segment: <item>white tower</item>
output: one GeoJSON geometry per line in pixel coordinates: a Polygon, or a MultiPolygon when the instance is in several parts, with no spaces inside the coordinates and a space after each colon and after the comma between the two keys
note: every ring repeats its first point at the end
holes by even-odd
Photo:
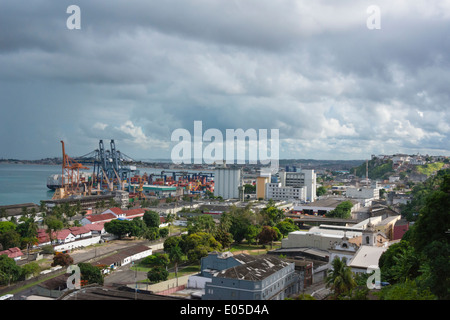
{"type": "Polygon", "coordinates": [[[367,226],[362,233],[362,245],[371,246],[376,246],[377,240],[376,242],[377,234],[377,230],[376,232],[375,227],[371,222],[369,218],[369,224],[368,222],[367,226]]]}

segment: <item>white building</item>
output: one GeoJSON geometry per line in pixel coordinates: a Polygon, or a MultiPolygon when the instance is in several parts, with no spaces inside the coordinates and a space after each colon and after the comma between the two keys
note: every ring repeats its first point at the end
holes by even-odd
{"type": "Polygon", "coordinates": [[[306,201],[307,197],[307,186],[301,187],[283,187],[281,183],[266,183],[266,189],[265,193],[266,199],[279,200],[291,200],[306,201]]]}
{"type": "Polygon", "coordinates": [[[227,168],[224,164],[223,166],[217,166],[214,171],[214,196],[220,196],[224,199],[239,199],[239,187],[241,184],[241,178],[242,174],[240,169],[227,168]]]}
{"type": "Polygon", "coordinates": [[[380,192],[380,188],[376,187],[348,187],[346,191],[346,195],[348,198],[365,199],[372,199],[374,200],[379,199],[380,192]]]}
{"type": "Polygon", "coordinates": [[[280,181],[283,187],[292,187],[297,188],[306,187],[306,201],[313,202],[316,200],[316,191],[317,187],[316,182],[316,174],[314,170],[302,170],[299,172],[279,172],[280,177],[280,181]]]}

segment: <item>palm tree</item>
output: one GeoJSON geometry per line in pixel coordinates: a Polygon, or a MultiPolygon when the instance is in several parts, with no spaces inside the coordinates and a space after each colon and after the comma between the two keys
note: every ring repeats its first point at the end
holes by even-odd
{"type": "Polygon", "coordinates": [[[183,257],[183,254],[181,249],[178,245],[171,248],[169,254],[169,259],[174,263],[175,267],[175,274],[177,281],[177,288],[178,286],[178,263],[182,261],[183,257]]]}
{"type": "Polygon", "coordinates": [[[345,256],[342,260],[336,256],[332,262],[332,269],[328,270],[328,273],[326,279],[326,286],[331,288],[334,292],[335,300],[342,296],[349,294],[354,287],[356,287],[356,281],[355,281],[352,273],[351,268],[346,265],[346,260],[345,256]]]}
{"type": "Polygon", "coordinates": [[[171,225],[175,219],[174,214],[170,213],[166,216],[165,220],[168,224],[169,232],[169,236],[170,234],[170,229],[171,225]]]}

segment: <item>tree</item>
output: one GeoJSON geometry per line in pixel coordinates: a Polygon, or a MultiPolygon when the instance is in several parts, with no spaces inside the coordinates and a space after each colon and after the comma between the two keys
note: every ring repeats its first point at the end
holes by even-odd
{"type": "Polygon", "coordinates": [[[295,224],[293,220],[289,218],[286,219],[278,223],[276,226],[284,237],[288,236],[289,233],[295,231],[299,230],[299,227],[296,225],[295,224]]]}
{"type": "Polygon", "coordinates": [[[14,230],[7,230],[9,231],[0,232],[0,245],[3,249],[4,250],[15,247],[19,247],[21,244],[21,238],[19,233],[14,230]]]}
{"type": "Polygon", "coordinates": [[[180,247],[187,256],[190,262],[194,262],[200,260],[202,257],[207,256],[208,252],[221,249],[221,244],[210,234],[202,232],[191,234],[183,237],[180,243],[180,247]]]}
{"type": "Polygon", "coordinates": [[[277,234],[276,230],[272,227],[268,226],[263,226],[262,230],[261,231],[258,235],[258,239],[261,244],[266,244],[271,243],[271,247],[273,242],[273,241],[277,239],[277,234]]]}
{"type": "Polygon", "coordinates": [[[63,253],[58,253],[53,257],[53,261],[51,265],[53,267],[59,265],[65,267],[63,266],[68,266],[73,264],[73,259],[69,254],[63,253]]]}
{"type": "Polygon", "coordinates": [[[179,245],[181,241],[181,237],[170,237],[165,240],[163,245],[164,247],[164,251],[168,253],[170,252],[172,248],[179,245]]]}
{"type": "Polygon", "coordinates": [[[316,193],[317,196],[322,196],[326,194],[327,194],[327,188],[323,186],[321,186],[317,188],[316,193]]]}
{"type": "Polygon", "coordinates": [[[86,281],[88,285],[89,284],[96,284],[103,285],[104,280],[103,277],[101,270],[99,268],[92,265],[88,263],[78,263],[78,267],[80,268],[81,278],[82,281],[86,281]]]}
{"type": "Polygon", "coordinates": [[[155,253],[155,254],[148,256],[143,259],[141,263],[147,267],[163,266],[165,269],[169,264],[169,255],[164,253],[155,253]]]}
{"type": "Polygon", "coordinates": [[[407,281],[390,286],[385,287],[381,290],[380,299],[383,300],[434,300],[437,298],[430,291],[429,289],[422,289],[418,286],[416,282],[412,280],[407,280],[407,281]]]}
{"type": "Polygon", "coordinates": [[[167,270],[164,267],[158,266],[154,267],[147,273],[147,278],[148,278],[150,282],[155,283],[167,280],[169,274],[167,270]]]}
{"type": "Polygon", "coordinates": [[[174,247],[172,247],[169,253],[169,258],[172,263],[174,263],[175,270],[175,274],[177,281],[177,287],[178,285],[178,265],[183,259],[183,254],[180,247],[176,246],[174,247]]]}
{"type": "Polygon", "coordinates": [[[428,244],[434,241],[440,241],[446,243],[450,242],[448,232],[450,228],[450,173],[442,177],[442,182],[438,190],[436,190],[429,194],[425,200],[425,204],[420,211],[419,215],[413,229],[412,242],[415,248],[419,251],[423,250],[428,244]]]}
{"type": "Polygon", "coordinates": [[[145,236],[147,230],[148,230],[147,226],[143,220],[139,218],[133,218],[135,219],[131,220],[131,229],[130,236],[135,236],[133,237],[141,238],[145,236]]]}
{"type": "Polygon", "coordinates": [[[332,268],[328,270],[326,280],[326,286],[331,288],[334,292],[334,298],[337,299],[350,295],[351,291],[356,285],[351,269],[346,264],[346,258],[340,259],[339,257],[335,257],[332,262],[332,268]]]}
{"type": "Polygon", "coordinates": [[[35,262],[31,262],[26,264],[21,268],[21,278],[22,280],[26,280],[30,275],[36,276],[40,274],[39,273],[41,269],[38,263],[35,262]]]}
{"type": "Polygon", "coordinates": [[[48,215],[44,220],[44,224],[48,225],[47,226],[47,232],[49,235],[50,242],[54,241],[53,240],[52,235],[53,237],[53,232],[63,229],[63,223],[56,217],[52,215],[48,215]]]}
{"type": "Polygon", "coordinates": [[[273,206],[268,206],[262,210],[262,214],[265,219],[265,224],[270,225],[268,226],[273,226],[275,225],[285,217],[283,212],[284,211],[273,206]]]}
{"type": "Polygon", "coordinates": [[[351,218],[351,210],[353,206],[353,202],[346,200],[348,201],[344,201],[338,205],[337,205],[335,209],[330,211],[326,214],[326,217],[335,218],[339,218],[346,219],[351,218]]]}
{"type": "Polygon", "coordinates": [[[188,219],[188,225],[187,229],[189,234],[200,232],[214,233],[216,228],[215,223],[211,215],[202,215],[198,216],[188,219]]]}
{"type": "Polygon", "coordinates": [[[169,213],[165,218],[165,220],[168,225],[169,231],[169,235],[170,233],[170,229],[172,224],[175,220],[175,215],[171,213],[169,213]]]}
{"type": "Polygon", "coordinates": [[[0,284],[3,285],[8,285],[8,287],[11,283],[19,280],[21,275],[21,269],[12,258],[9,258],[5,253],[4,255],[0,255],[0,284]]]}
{"type": "Polygon", "coordinates": [[[127,220],[120,220],[116,219],[111,221],[104,224],[105,231],[112,234],[116,235],[119,239],[122,239],[122,237],[132,232],[133,230],[133,226],[131,221],[127,220]]]}
{"type": "Polygon", "coordinates": [[[152,228],[147,228],[147,229],[144,235],[144,238],[148,240],[156,240],[160,238],[160,234],[159,233],[160,229],[157,227],[150,227],[152,228]]]}
{"type": "Polygon", "coordinates": [[[249,244],[253,244],[257,241],[259,233],[261,232],[261,227],[252,224],[248,226],[245,234],[245,238],[249,244]]]}
{"type": "Polygon", "coordinates": [[[160,222],[160,217],[158,213],[154,211],[149,210],[144,213],[143,219],[148,228],[159,228],[160,222]]]}
{"type": "Polygon", "coordinates": [[[166,238],[169,234],[169,229],[167,228],[160,228],[159,230],[159,234],[161,238],[166,238]]]}

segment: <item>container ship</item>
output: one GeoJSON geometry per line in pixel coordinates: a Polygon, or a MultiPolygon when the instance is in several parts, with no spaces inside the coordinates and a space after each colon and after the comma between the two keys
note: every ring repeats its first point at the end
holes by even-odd
{"type": "MultiPolygon", "coordinates": [[[[62,188],[62,174],[51,174],[47,179],[47,186],[49,189],[54,191],[59,188],[62,188]]],[[[82,183],[86,182],[92,177],[92,173],[84,172],[80,172],[80,180],[79,178],[80,183],[82,183]]]]}

